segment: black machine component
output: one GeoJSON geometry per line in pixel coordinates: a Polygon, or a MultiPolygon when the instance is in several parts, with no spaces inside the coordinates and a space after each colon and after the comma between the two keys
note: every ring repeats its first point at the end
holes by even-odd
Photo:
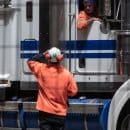
{"type": "Polygon", "coordinates": [[[0,0],[0,6],[4,6],[4,8],[8,7],[11,3],[11,0],[0,0]]]}

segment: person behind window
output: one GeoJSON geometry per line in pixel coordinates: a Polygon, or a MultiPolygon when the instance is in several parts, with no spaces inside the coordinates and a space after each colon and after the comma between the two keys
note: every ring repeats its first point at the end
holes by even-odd
{"type": "Polygon", "coordinates": [[[79,29],[83,29],[87,27],[88,25],[94,21],[101,21],[101,20],[98,16],[98,12],[96,4],[96,1],[94,0],[83,0],[84,10],[79,12],[77,23],[77,28],[79,29]]]}
{"type": "Polygon", "coordinates": [[[69,96],[74,96],[77,94],[78,88],[76,83],[71,73],[61,65],[61,61],[63,60],[63,56],[58,48],[54,47],[52,47],[52,48],[43,53],[39,54],[37,54],[32,58],[27,61],[27,63],[29,67],[38,80],[39,86],[38,96],[36,108],[39,112],[39,118],[40,126],[40,130],[64,130],[65,116],[66,118],[67,113],[68,105],[67,101],[69,96]],[[48,62],[48,64],[41,62],[44,57],[48,62]]]}

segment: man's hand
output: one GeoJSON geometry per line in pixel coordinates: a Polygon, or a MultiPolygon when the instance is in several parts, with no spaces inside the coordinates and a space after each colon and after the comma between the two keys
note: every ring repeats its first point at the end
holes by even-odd
{"type": "Polygon", "coordinates": [[[103,21],[99,18],[94,17],[90,19],[92,19],[92,21],[101,21],[99,22],[103,21]]]}

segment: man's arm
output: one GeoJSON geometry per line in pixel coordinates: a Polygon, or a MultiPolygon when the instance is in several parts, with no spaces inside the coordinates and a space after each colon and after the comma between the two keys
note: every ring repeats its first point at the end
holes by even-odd
{"type": "Polygon", "coordinates": [[[42,53],[38,54],[37,54],[32,57],[33,58],[28,59],[27,63],[29,67],[33,74],[37,77],[40,71],[41,66],[43,65],[42,61],[44,58],[44,54],[42,53]]]}
{"type": "Polygon", "coordinates": [[[72,96],[71,97],[76,95],[78,91],[78,87],[74,78],[73,75],[70,74],[70,77],[68,85],[68,96],[72,96]]]}
{"type": "Polygon", "coordinates": [[[93,17],[87,18],[87,17],[84,11],[81,11],[79,14],[77,22],[77,27],[80,31],[81,30],[85,28],[91,23],[94,21],[101,21],[101,19],[97,17],[93,17]]]}
{"type": "Polygon", "coordinates": [[[79,30],[85,28],[87,25],[86,15],[85,15],[84,11],[80,11],[79,15],[78,16],[77,23],[77,27],[79,30]]]}
{"type": "Polygon", "coordinates": [[[41,62],[42,59],[44,59],[44,57],[43,53],[40,53],[35,55],[31,58],[27,60],[30,61],[34,61],[41,62]]]}

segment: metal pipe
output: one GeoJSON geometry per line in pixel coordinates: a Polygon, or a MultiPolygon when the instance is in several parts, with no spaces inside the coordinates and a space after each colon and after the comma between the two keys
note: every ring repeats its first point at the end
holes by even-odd
{"type": "Polygon", "coordinates": [[[117,12],[116,15],[115,19],[117,20],[119,15],[119,10],[121,6],[121,0],[120,0],[118,4],[117,12]]]}
{"type": "MultiPolygon", "coordinates": [[[[69,0],[69,41],[71,41],[71,14],[70,16],[71,12],[71,0],[69,0]]],[[[71,58],[69,58],[69,72],[71,69],[71,58]]],[[[71,50],[69,50],[69,53],[71,53],[71,50]]]]}
{"type": "Polygon", "coordinates": [[[114,19],[116,16],[116,0],[114,0],[114,19]]]}

